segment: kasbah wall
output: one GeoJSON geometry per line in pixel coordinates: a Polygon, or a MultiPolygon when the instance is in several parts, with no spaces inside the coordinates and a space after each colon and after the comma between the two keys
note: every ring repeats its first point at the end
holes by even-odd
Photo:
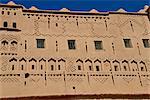
{"type": "Polygon", "coordinates": [[[99,12],[94,9],[89,12],[72,12],[65,8],[64,8],[59,11],[54,11],[40,10],[35,7],[27,9],[20,5],[16,5],[13,1],[6,4],[0,4],[0,98],[7,97],[34,96],[54,95],[89,94],[150,94],[150,46],[145,47],[143,44],[143,39],[150,40],[150,25],[147,12],[145,12],[148,6],[138,12],[129,13],[122,9],[115,12],[99,12]],[[44,39],[44,48],[37,48],[37,39],[44,39]],[[68,40],[75,40],[75,49],[68,49],[68,40]],[[94,41],[102,41],[102,48],[96,51],[94,41]],[[124,39],[130,39],[131,47],[127,48],[124,43],[124,39]]]}

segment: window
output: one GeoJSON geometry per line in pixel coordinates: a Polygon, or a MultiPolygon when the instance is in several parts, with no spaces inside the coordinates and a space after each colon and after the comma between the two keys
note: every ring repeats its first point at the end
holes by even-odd
{"type": "Polygon", "coordinates": [[[96,71],[99,71],[99,66],[96,66],[96,71]]]}
{"type": "Polygon", "coordinates": [[[60,70],[60,65],[58,65],[58,70],[60,70]]]}
{"type": "Polygon", "coordinates": [[[54,66],[52,64],[51,66],[51,70],[53,71],[54,70],[54,66]]]}
{"type": "Polygon", "coordinates": [[[125,67],[124,65],[124,70],[127,71],[126,65],[125,67]]]}
{"type": "Polygon", "coordinates": [[[32,65],[32,69],[34,69],[34,65],[32,65]]]}
{"type": "Polygon", "coordinates": [[[118,71],[118,66],[115,65],[114,67],[115,71],[118,71]]]}
{"type": "Polygon", "coordinates": [[[37,48],[45,48],[44,43],[45,45],[44,41],[45,43],[45,39],[36,39],[37,41],[37,48]]]}
{"type": "Polygon", "coordinates": [[[23,70],[23,65],[21,65],[21,69],[23,70]]]}
{"type": "Polygon", "coordinates": [[[131,39],[122,39],[124,40],[124,44],[126,48],[132,48],[132,46],[131,39]]]}
{"type": "Polygon", "coordinates": [[[13,22],[13,28],[16,28],[16,22],[13,22]]]}
{"type": "Polygon", "coordinates": [[[141,67],[141,71],[144,71],[144,69],[145,68],[141,67]]]}
{"type": "Polygon", "coordinates": [[[149,39],[141,39],[143,40],[143,44],[145,48],[150,48],[150,46],[149,39]]]}
{"type": "Polygon", "coordinates": [[[75,40],[68,40],[68,45],[69,49],[75,49],[75,40]]]}
{"type": "Polygon", "coordinates": [[[12,65],[12,70],[14,70],[14,65],[12,65]]]}
{"type": "Polygon", "coordinates": [[[89,66],[89,70],[91,71],[92,70],[92,66],[89,66]]]}
{"type": "Polygon", "coordinates": [[[79,64],[78,66],[78,70],[81,70],[81,66],[79,64]]]}
{"type": "Polygon", "coordinates": [[[43,65],[41,65],[41,71],[43,69],[43,65]]]}
{"type": "Polygon", "coordinates": [[[4,13],[4,11],[2,11],[2,16],[4,13]]]}
{"type": "Polygon", "coordinates": [[[8,23],[6,21],[3,23],[3,27],[8,27],[8,23]]]}
{"type": "Polygon", "coordinates": [[[95,45],[95,49],[97,50],[101,50],[103,48],[102,45],[102,41],[94,41],[95,45]]]}

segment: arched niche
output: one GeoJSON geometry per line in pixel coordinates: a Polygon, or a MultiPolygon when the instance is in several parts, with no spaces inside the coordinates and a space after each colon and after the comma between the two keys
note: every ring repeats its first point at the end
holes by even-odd
{"type": "Polygon", "coordinates": [[[130,70],[128,61],[124,60],[123,62],[122,60],[122,65],[120,66],[122,66],[121,70],[124,71],[129,71],[130,70]]]}
{"type": "Polygon", "coordinates": [[[83,61],[80,59],[79,58],[76,62],[76,70],[80,71],[84,69],[83,66],[83,61]]]}
{"type": "Polygon", "coordinates": [[[102,67],[103,71],[111,71],[111,65],[109,60],[105,60],[103,63],[103,69],[102,67]]]}
{"type": "Polygon", "coordinates": [[[1,40],[1,49],[4,50],[8,50],[8,44],[9,44],[7,40],[3,40],[2,42],[1,40]]]}
{"type": "Polygon", "coordinates": [[[27,70],[27,60],[25,58],[21,58],[19,61],[19,70],[27,70]]]}
{"type": "Polygon", "coordinates": [[[119,61],[115,60],[112,62],[113,70],[116,71],[120,71],[120,65],[119,61]]]}
{"type": "Polygon", "coordinates": [[[17,43],[18,45],[17,41],[13,40],[12,42],[11,40],[10,47],[10,51],[17,51],[17,43]]]}
{"type": "Polygon", "coordinates": [[[41,70],[45,70],[46,68],[46,60],[43,58],[39,60],[39,68],[37,69],[41,70]]]}
{"type": "Polygon", "coordinates": [[[56,68],[56,60],[52,58],[48,60],[48,66],[47,70],[50,71],[54,71],[56,68]]]}
{"type": "Polygon", "coordinates": [[[15,58],[13,58],[9,60],[10,64],[10,69],[11,71],[15,71],[18,70],[18,66],[17,59],[15,58]]]}
{"type": "Polygon", "coordinates": [[[36,60],[33,58],[29,60],[29,67],[30,65],[29,70],[33,71],[37,69],[37,60],[36,60]]]}
{"type": "Polygon", "coordinates": [[[59,59],[58,62],[57,70],[65,70],[66,65],[66,61],[63,59],[59,59]]]}
{"type": "Polygon", "coordinates": [[[102,71],[102,65],[100,60],[96,59],[94,62],[94,67],[95,71],[102,71]]]}
{"type": "Polygon", "coordinates": [[[138,69],[137,62],[133,60],[134,61],[131,61],[130,67],[131,71],[138,71],[138,69]]]}
{"type": "Polygon", "coordinates": [[[139,70],[142,71],[147,71],[147,69],[145,64],[142,60],[139,64],[139,70]]]}
{"type": "Polygon", "coordinates": [[[85,62],[85,70],[88,71],[93,71],[93,67],[92,62],[90,59],[87,59],[85,62]]]}

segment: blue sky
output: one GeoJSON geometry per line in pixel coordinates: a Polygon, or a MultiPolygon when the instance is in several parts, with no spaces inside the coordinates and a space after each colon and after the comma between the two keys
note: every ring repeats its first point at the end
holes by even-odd
{"type": "MultiPolygon", "coordinates": [[[[11,0],[18,4],[22,4],[23,5],[27,8],[30,8],[32,6],[36,6],[40,9],[45,9],[58,10],[62,8],[67,8],[74,11],[88,11],[94,8],[95,9],[97,9],[99,11],[115,11],[120,8],[124,8],[126,10],[130,12],[134,12],[139,10],[142,9],[143,9],[144,5],[150,5],[150,0],[11,0]]],[[[10,0],[5,0],[0,0],[1,3],[5,3],[9,2],[10,0]]]]}

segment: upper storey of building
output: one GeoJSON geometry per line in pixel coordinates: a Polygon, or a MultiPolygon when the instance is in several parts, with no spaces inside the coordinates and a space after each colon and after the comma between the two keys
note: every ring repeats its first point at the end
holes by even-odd
{"type": "Polygon", "coordinates": [[[111,34],[115,35],[116,33],[125,34],[129,34],[129,35],[135,32],[135,36],[138,34],[149,34],[150,32],[147,30],[149,29],[148,12],[147,13],[148,6],[146,6],[141,10],[137,12],[127,12],[123,9],[122,8],[117,11],[104,12],[100,12],[94,9],[90,10],[89,12],[75,11],[71,11],[66,8],[62,8],[61,10],[40,10],[37,8],[33,6],[29,9],[26,9],[24,6],[15,4],[15,3],[11,1],[6,4],[0,4],[0,30],[14,31],[19,32],[21,31],[23,34],[27,34],[31,35],[35,33],[42,34],[61,34],[65,33],[70,34],[91,34],[92,32],[97,34],[104,33],[111,34]],[[64,30],[68,30],[66,31],[64,33],[64,30]],[[80,29],[77,28],[79,27],[80,29]]]}

